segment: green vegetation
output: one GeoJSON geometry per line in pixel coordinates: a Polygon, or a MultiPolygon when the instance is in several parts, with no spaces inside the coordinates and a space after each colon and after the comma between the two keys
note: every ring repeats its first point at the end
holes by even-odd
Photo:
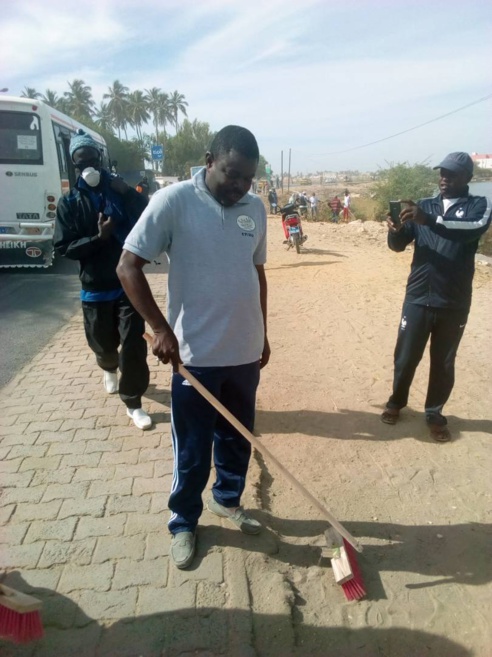
{"type": "Polygon", "coordinates": [[[378,179],[371,188],[372,196],[376,203],[376,217],[382,219],[386,217],[390,200],[410,199],[415,201],[432,195],[437,186],[438,180],[438,172],[427,166],[421,164],[413,165],[406,163],[398,163],[385,170],[381,170],[377,175],[378,179]]]}

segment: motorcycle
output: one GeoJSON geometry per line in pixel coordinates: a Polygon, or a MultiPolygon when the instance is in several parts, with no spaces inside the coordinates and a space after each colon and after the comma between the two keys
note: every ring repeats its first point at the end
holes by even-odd
{"type": "Polygon", "coordinates": [[[307,235],[304,235],[302,230],[301,219],[296,205],[292,203],[280,208],[280,212],[282,217],[282,224],[286,240],[285,241],[288,245],[288,249],[295,248],[296,252],[300,254],[300,248],[307,239],[307,235]]]}

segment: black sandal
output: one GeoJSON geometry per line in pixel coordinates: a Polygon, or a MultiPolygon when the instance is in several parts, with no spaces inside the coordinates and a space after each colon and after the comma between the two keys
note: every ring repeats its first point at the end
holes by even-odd
{"type": "Polygon", "coordinates": [[[381,422],[391,425],[395,425],[399,418],[399,413],[400,413],[398,409],[394,409],[386,408],[381,415],[381,422]]]}

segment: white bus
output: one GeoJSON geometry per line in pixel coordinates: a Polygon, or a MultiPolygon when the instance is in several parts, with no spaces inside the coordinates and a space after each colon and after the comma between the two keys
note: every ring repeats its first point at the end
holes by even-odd
{"type": "Polygon", "coordinates": [[[75,183],[76,177],[69,153],[70,137],[81,127],[100,144],[104,167],[109,168],[108,152],[104,139],[97,133],[39,100],[4,96],[0,97],[0,267],[48,267],[53,263],[53,237],[57,203],[62,195],[68,192],[75,183]]]}

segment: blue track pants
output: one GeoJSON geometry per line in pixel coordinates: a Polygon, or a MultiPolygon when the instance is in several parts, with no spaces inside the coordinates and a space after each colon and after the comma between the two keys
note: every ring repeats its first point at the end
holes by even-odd
{"type": "MultiPolygon", "coordinates": [[[[218,503],[226,507],[239,506],[245,483],[252,446],[180,375],[175,372],[172,379],[172,434],[174,457],[174,472],[169,504],[172,513],[168,525],[172,534],[184,531],[194,531],[203,509],[202,495],[210,475],[212,451],[216,474],[216,479],[213,488],[213,496],[218,503]]],[[[256,392],[259,381],[259,361],[245,365],[224,367],[187,368],[248,430],[253,431],[254,424],[256,392]]]]}

